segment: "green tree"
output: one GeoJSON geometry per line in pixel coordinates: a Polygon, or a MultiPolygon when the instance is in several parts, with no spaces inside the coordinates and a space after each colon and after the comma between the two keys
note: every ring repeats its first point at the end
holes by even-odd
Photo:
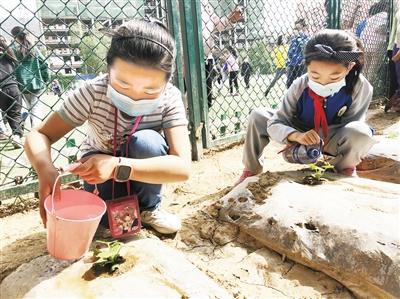
{"type": "Polygon", "coordinates": [[[264,41],[255,41],[251,46],[248,52],[248,56],[253,68],[255,72],[259,72],[261,74],[270,74],[274,72],[275,68],[273,60],[273,52],[270,46],[266,45],[264,41]]]}
{"type": "Polygon", "coordinates": [[[77,45],[80,51],[80,56],[83,63],[81,69],[81,73],[92,74],[96,74],[100,72],[107,72],[106,55],[111,41],[110,37],[106,36],[99,31],[100,25],[94,26],[87,30],[84,29],[84,25],[81,23],[75,23],[71,28],[70,36],[73,44],[77,45]]]}

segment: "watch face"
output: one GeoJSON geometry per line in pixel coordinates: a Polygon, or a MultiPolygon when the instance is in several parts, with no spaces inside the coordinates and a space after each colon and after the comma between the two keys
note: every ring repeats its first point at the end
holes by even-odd
{"type": "Polygon", "coordinates": [[[129,180],[131,171],[131,167],[124,165],[120,165],[118,168],[117,176],[117,180],[121,181],[125,181],[129,180]]]}

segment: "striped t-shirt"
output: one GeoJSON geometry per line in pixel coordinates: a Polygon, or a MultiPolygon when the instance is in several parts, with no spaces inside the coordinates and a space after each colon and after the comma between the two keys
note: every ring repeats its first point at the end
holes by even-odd
{"type": "MultiPolygon", "coordinates": [[[[113,153],[113,142],[115,107],[110,98],[107,97],[107,88],[109,83],[109,79],[108,75],[104,75],[87,82],[81,87],[72,92],[59,109],[58,112],[62,119],[69,124],[75,127],[82,125],[87,121],[87,135],[80,147],[81,155],[93,151],[100,151],[106,153],[113,153]]],[[[165,129],[188,124],[180,91],[172,84],[168,83],[157,109],[148,115],[144,115],[137,130],[150,129],[160,132],[165,129]]],[[[118,145],[123,144],[133,125],[136,118],[128,115],[122,112],[118,112],[117,141],[118,145]]]]}

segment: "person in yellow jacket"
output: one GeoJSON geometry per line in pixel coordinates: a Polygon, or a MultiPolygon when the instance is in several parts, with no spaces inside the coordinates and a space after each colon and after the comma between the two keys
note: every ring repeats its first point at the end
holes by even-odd
{"type": "Polygon", "coordinates": [[[288,52],[288,45],[284,45],[283,42],[283,37],[282,35],[278,36],[276,47],[273,49],[274,57],[274,63],[276,67],[275,75],[273,79],[265,92],[265,96],[267,96],[268,95],[270,91],[276,83],[286,71],[286,63],[288,52]]]}

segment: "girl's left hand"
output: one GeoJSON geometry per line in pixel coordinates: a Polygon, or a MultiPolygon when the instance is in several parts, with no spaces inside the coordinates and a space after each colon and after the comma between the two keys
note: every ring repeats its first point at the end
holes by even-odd
{"type": "Polygon", "coordinates": [[[104,182],[112,178],[115,168],[119,162],[119,158],[113,156],[102,154],[96,154],[86,157],[78,161],[82,164],[75,168],[70,170],[70,172],[81,177],[85,181],[90,184],[99,184],[104,182]]]}

